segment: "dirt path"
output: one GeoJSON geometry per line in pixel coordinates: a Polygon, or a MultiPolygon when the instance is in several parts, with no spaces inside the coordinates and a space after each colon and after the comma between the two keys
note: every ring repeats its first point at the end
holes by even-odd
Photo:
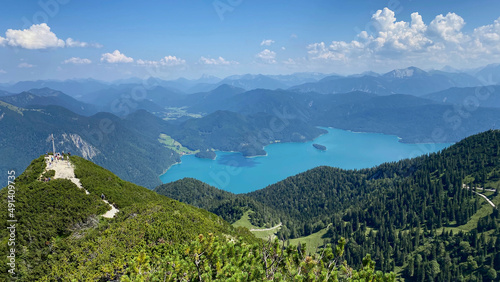
{"type": "MultiPolygon", "coordinates": [[[[495,208],[496,207],[494,203],[484,195],[479,193],[475,191],[471,191],[482,197],[493,207],[495,208]]],[[[494,192],[497,190],[491,189],[487,189],[478,187],[475,189],[483,189],[481,190],[486,191],[494,192]]],[[[470,187],[463,184],[463,188],[470,190],[470,187]]]]}
{"type": "MultiPolygon", "coordinates": [[[[90,194],[82,185],[79,179],[75,177],[74,171],[74,167],[69,160],[54,160],[54,162],[50,162],[50,157],[45,157],[46,163],[46,171],[50,170],[54,170],[55,174],[54,179],[67,179],[71,181],[79,188],[84,190],[86,194],[90,194]]],[[[106,218],[112,218],[120,211],[117,209],[107,201],[102,200],[112,208],[104,214],[102,216],[106,218]]]]}
{"type": "Polygon", "coordinates": [[[279,223],[279,224],[273,227],[264,229],[250,229],[249,231],[255,232],[256,231],[270,231],[274,229],[278,228],[282,226],[282,223],[279,223]]]}
{"type": "Polygon", "coordinates": [[[484,195],[474,191],[473,192],[484,198],[491,206],[495,208],[496,207],[495,204],[484,195]]]}
{"type": "Polygon", "coordinates": [[[107,211],[105,214],[101,215],[106,218],[113,218],[116,214],[117,213],[120,211],[117,209],[106,200],[102,200],[111,207],[111,210],[107,211]]]}

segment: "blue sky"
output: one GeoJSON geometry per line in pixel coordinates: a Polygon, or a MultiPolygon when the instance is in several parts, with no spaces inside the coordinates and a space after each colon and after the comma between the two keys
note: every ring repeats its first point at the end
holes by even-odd
{"type": "Polygon", "coordinates": [[[181,77],[196,78],[204,74],[222,77],[233,74],[253,73],[280,74],[307,71],[348,74],[370,70],[381,72],[413,65],[427,69],[450,65],[456,68],[469,68],[500,62],[500,1],[468,1],[386,0],[346,1],[324,0],[320,1],[204,0],[141,1],[117,0],[95,1],[55,0],[19,1],[2,1],[0,12],[0,82],[43,79],[93,78],[107,80],[131,77],[157,76],[167,79],[181,77]]]}

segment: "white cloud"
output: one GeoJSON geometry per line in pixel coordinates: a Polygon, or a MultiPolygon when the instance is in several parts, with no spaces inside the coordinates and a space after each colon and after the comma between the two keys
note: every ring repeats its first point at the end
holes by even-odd
{"type": "Polygon", "coordinates": [[[496,20],[495,20],[493,24],[480,27],[476,28],[474,31],[473,35],[474,37],[482,42],[487,43],[495,43],[500,42],[500,17],[496,20]]]}
{"type": "Polygon", "coordinates": [[[257,58],[262,62],[272,64],[276,63],[276,54],[275,52],[268,49],[265,49],[256,55],[257,58]]]}
{"type": "MultiPolygon", "coordinates": [[[[351,46],[355,48],[359,48],[363,46],[363,41],[371,41],[372,45],[371,48],[384,48],[395,51],[412,50],[420,50],[433,41],[424,36],[427,28],[423,22],[422,17],[417,13],[411,13],[411,24],[403,21],[397,22],[395,17],[395,13],[387,8],[382,9],[384,10],[378,10],[372,17],[373,22],[375,27],[378,32],[374,37],[370,36],[365,32],[363,32],[358,36],[360,40],[351,42],[351,46]]],[[[342,48],[342,43],[338,42],[337,47],[342,48]]]]}
{"type": "Polygon", "coordinates": [[[6,74],[7,72],[5,70],[1,69],[0,70],[0,74],[6,74]]]}
{"type": "Polygon", "coordinates": [[[65,43],[67,47],[87,47],[88,45],[88,43],[84,42],[76,41],[78,40],[73,40],[72,38],[68,38],[65,43]]]}
{"type": "Polygon", "coordinates": [[[137,60],[137,64],[139,65],[148,66],[174,66],[185,65],[186,63],[185,59],[178,58],[175,56],[165,56],[165,57],[159,60],[160,61],[140,60],[142,59],[137,60]]]}
{"type": "Polygon", "coordinates": [[[52,32],[50,28],[45,22],[41,24],[34,24],[28,29],[20,30],[8,29],[5,34],[5,38],[0,36],[0,46],[9,46],[27,49],[44,49],[51,48],[74,47],[99,47],[101,44],[91,44],[74,40],[69,38],[65,41],[57,37],[55,33],[52,32]]]}
{"type": "Polygon", "coordinates": [[[63,60],[63,64],[89,64],[93,62],[91,60],[86,58],[73,57],[71,58],[64,61],[63,60]]]}
{"type": "Polygon", "coordinates": [[[167,56],[162,59],[159,61],[163,64],[168,66],[183,65],[187,62],[186,61],[182,59],[178,58],[175,56],[167,56]]]}
{"type": "Polygon", "coordinates": [[[470,48],[475,50],[476,53],[481,53],[500,54],[500,17],[492,23],[494,24],[479,27],[474,30],[472,36],[472,42],[470,48]]]}
{"type": "Polygon", "coordinates": [[[17,66],[20,68],[30,68],[34,67],[34,65],[24,62],[21,63],[17,66]]]}
{"type": "Polygon", "coordinates": [[[24,48],[27,49],[41,49],[63,47],[65,46],[65,42],[57,37],[50,29],[48,25],[44,23],[36,25],[32,25],[29,29],[19,30],[8,29],[6,32],[6,43],[11,46],[24,48]]]}
{"type": "Polygon", "coordinates": [[[427,26],[419,13],[411,13],[411,22],[397,21],[395,13],[386,7],[374,13],[371,20],[371,32],[361,31],[353,41],[333,41],[329,44],[322,42],[312,43],[307,46],[309,58],[319,63],[323,62],[327,66],[333,62],[361,69],[400,65],[418,65],[422,67],[433,67],[440,64],[447,64],[459,67],[470,67],[470,64],[481,65],[485,63],[491,63],[491,59],[500,59],[500,18],[492,24],[476,28],[472,33],[467,34],[462,31],[466,23],[459,15],[449,12],[446,16],[437,15],[427,26]]]}
{"type": "Polygon", "coordinates": [[[133,58],[129,57],[128,57],[123,54],[118,50],[116,50],[112,53],[106,53],[102,54],[101,58],[101,62],[114,63],[131,63],[135,60],[133,58]]]}
{"type": "Polygon", "coordinates": [[[202,56],[200,59],[200,63],[208,65],[230,65],[239,64],[238,62],[234,61],[228,61],[223,58],[224,57],[219,57],[216,59],[211,58],[207,58],[202,56]]]}
{"type": "Polygon", "coordinates": [[[263,46],[269,46],[273,44],[274,42],[275,44],[275,41],[270,39],[266,39],[268,40],[263,40],[260,45],[263,46]]]}
{"type": "Polygon", "coordinates": [[[87,47],[102,48],[103,46],[102,44],[96,43],[91,43],[83,42],[76,40],[71,39],[73,38],[69,38],[65,40],[66,46],[67,47],[87,47]]]}
{"type": "Polygon", "coordinates": [[[434,35],[438,36],[446,41],[457,43],[461,42],[463,39],[463,35],[460,30],[466,25],[464,19],[454,13],[448,13],[445,17],[441,14],[435,17],[435,18],[429,25],[429,32],[434,35]]]}

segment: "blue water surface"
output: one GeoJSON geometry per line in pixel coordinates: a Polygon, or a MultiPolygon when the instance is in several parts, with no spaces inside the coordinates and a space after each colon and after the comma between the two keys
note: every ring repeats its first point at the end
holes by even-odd
{"type": "Polygon", "coordinates": [[[245,193],[260,189],[291,176],[319,166],[325,165],[347,169],[358,169],[372,167],[387,162],[397,161],[402,159],[414,157],[441,150],[452,144],[408,144],[399,142],[399,138],[395,136],[375,133],[361,133],[329,128],[324,128],[329,132],[317,138],[313,141],[302,143],[277,143],[266,146],[267,156],[254,157],[248,158],[237,152],[216,152],[217,156],[216,160],[202,159],[198,158],[193,155],[188,155],[181,157],[181,163],[172,166],[160,177],[163,184],[187,177],[195,178],[218,188],[235,193],[245,193]],[[313,147],[314,142],[328,147],[326,151],[321,151],[313,147]]]}

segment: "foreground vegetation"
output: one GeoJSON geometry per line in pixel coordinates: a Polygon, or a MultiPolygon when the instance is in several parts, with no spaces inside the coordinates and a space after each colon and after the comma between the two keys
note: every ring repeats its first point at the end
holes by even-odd
{"type": "Polygon", "coordinates": [[[309,255],[305,252],[306,246],[285,245],[276,240],[265,242],[256,238],[245,227],[235,228],[221,218],[207,211],[181,203],[134,184],[122,180],[110,172],[81,158],[72,155],[71,160],[75,166],[75,175],[90,194],[86,194],[69,180],[61,179],[42,182],[39,177],[45,172],[44,157],[34,160],[22,175],[18,176],[13,187],[0,190],[1,207],[0,218],[0,253],[7,254],[14,248],[14,266],[9,265],[10,258],[3,256],[0,272],[0,280],[5,281],[15,278],[19,281],[267,281],[336,281],[341,280],[394,281],[394,274],[374,270],[375,263],[367,255],[361,268],[353,269],[345,262],[344,247],[346,242],[341,238],[337,244],[326,246],[318,255],[309,255]],[[114,218],[106,219],[101,216],[108,208],[98,197],[102,194],[120,210],[114,218]],[[13,237],[7,228],[10,224],[7,219],[16,219],[15,246],[8,246],[9,239],[13,237]],[[9,190],[15,190],[15,207],[7,205],[9,190]]]}
{"type": "MultiPolygon", "coordinates": [[[[234,223],[250,208],[249,221],[254,226],[270,227],[282,222],[283,226],[277,234],[278,238],[291,239],[302,239],[327,229],[321,239],[327,242],[337,242],[341,237],[346,238],[345,254],[348,264],[361,268],[365,256],[370,253],[376,262],[377,269],[387,272],[396,270],[401,277],[411,281],[499,281],[500,257],[500,213],[474,192],[483,193],[478,187],[500,188],[500,131],[489,131],[468,138],[440,152],[413,159],[384,164],[374,168],[359,170],[345,170],[328,167],[319,167],[292,177],[258,191],[241,195],[237,195],[195,184],[196,180],[186,179],[155,188],[157,192],[209,210],[234,223]],[[472,189],[464,189],[464,184],[472,189]]],[[[498,192],[483,192],[496,203],[498,192]]]]}

